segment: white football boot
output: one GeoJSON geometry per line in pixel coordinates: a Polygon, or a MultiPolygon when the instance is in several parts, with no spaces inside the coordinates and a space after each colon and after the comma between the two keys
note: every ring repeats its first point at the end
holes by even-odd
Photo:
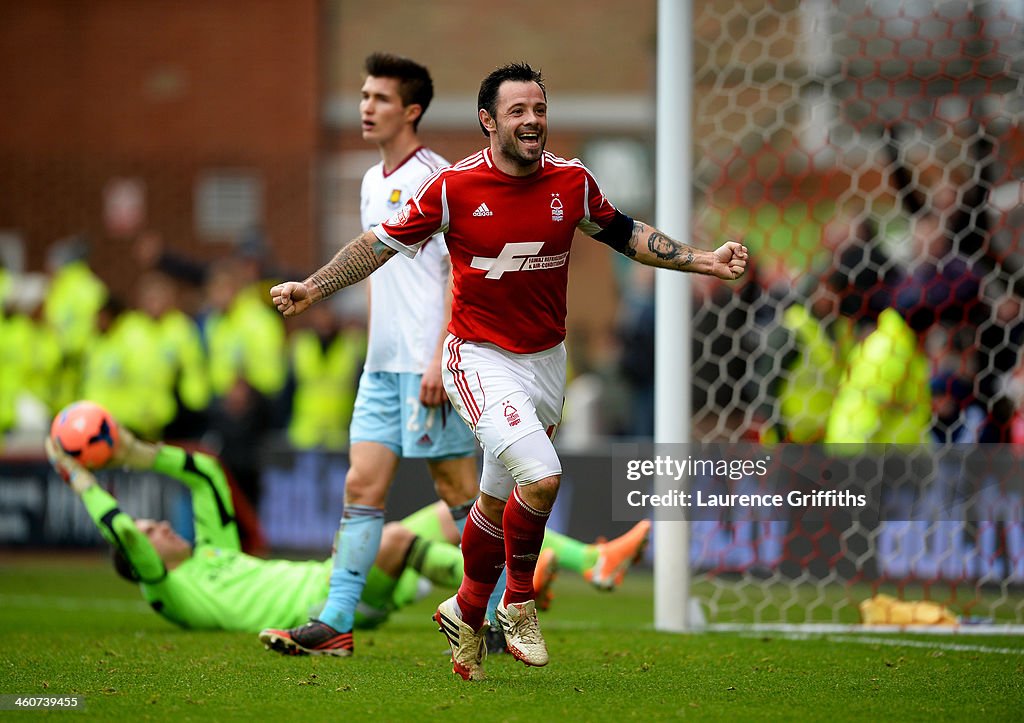
{"type": "Polygon", "coordinates": [[[455,595],[440,604],[433,618],[439,624],[439,631],[443,633],[449,641],[452,657],[453,671],[467,681],[477,681],[485,679],[483,664],[487,654],[485,633],[489,626],[486,620],[479,631],[473,631],[458,615],[455,595]]]}
{"type": "Polygon", "coordinates": [[[540,628],[535,604],[533,600],[505,605],[503,600],[497,607],[497,618],[505,632],[507,649],[513,656],[527,665],[539,667],[544,666],[549,662],[549,655],[540,628]]]}

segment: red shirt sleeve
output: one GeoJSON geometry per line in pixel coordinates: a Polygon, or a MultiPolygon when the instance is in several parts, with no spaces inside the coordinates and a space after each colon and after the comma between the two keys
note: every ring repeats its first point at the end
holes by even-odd
{"type": "Polygon", "coordinates": [[[446,197],[446,182],[443,174],[437,173],[426,181],[407,203],[387,220],[371,229],[379,240],[397,251],[413,258],[422,246],[434,235],[447,231],[448,221],[448,213],[446,197]]]}
{"type": "Polygon", "coordinates": [[[608,227],[618,215],[618,211],[601,190],[597,181],[588,169],[584,169],[585,196],[587,205],[585,216],[580,221],[578,226],[584,233],[593,236],[608,227]]]}

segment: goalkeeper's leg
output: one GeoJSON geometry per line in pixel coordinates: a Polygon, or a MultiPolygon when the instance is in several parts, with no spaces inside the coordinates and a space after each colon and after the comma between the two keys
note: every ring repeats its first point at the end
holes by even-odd
{"type": "MultiPolygon", "coordinates": [[[[457,588],[461,581],[463,560],[460,550],[442,539],[428,539],[417,534],[407,526],[407,519],[399,523],[390,523],[385,526],[381,547],[374,566],[369,573],[357,610],[357,625],[371,627],[381,624],[391,612],[415,601],[420,595],[420,578],[444,587],[457,588]]],[[[412,526],[435,538],[445,536],[432,507],[423,509],[431,513],[413,520],[412,526]]]]}

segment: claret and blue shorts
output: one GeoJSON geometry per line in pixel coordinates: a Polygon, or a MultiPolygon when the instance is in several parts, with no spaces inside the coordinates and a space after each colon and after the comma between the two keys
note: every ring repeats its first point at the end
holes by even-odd
{"type": "Polygon", "coordinates": [[[440,460],[473,456],[479,450],[473,434],[447,401],[439,407],[424,407],[419,400],[422,375],[414,373],[382,372],[364,372],[360,379],[350,429],[350,442],[374,442],[385,445],[400,457],[440,460]]]}

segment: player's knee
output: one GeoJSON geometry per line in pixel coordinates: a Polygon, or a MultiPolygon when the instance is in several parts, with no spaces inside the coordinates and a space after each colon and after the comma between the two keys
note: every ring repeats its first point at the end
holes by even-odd
{"type": "MultiPolygon", "coordinates": [[[[561,466],[555,450],[551,442],[542,430],[538,430],[510,444],[499,457],[518,486],[531,484],[552,478],[561,478],[561,466]]],[[[557,492],[558,483],[556,479],[553,489],[557,492]]]]}
{"type": "Polygon", "coordinates": [[[398,522],[389,522],[383,527],[381,542],[381,549],[396,549],[405,550],[415,537],[413,532],[398,522]]]}
{"type": "Polygon", "coordinates": [[[525,483],[532,486],[537,490],[543,491],[544,493],[557,494],[560,485],[561,475],[554,475],[531,483],[525,483]]]}
{"type": "Polygon", "coordinates": [[[437,494],[450,507],[456,507],[472,500],[477,496],[479,485],[475,457],[430,462],[429,466],[437,494]]]}
{"type": "Polygon", "coordinates": [[[441,483],[435,480],[435,491],[439,499],[443,501],[448,508],[455,508],[460,507],[473,501],[477,495],[478,491],[478,484],[475,483],[472,488],[457,485],[441,483]]]}
{"type": "Polygon", "coordinates": [[[498,498],[486,493],[482,492],[477,503],[481,511],[492,523],[501,527],[504,510],[507,500],[498,498]]]}
{"type": "Polygon", "coordinates": [[[541,510],[550,510],[554,505],[560,485],[560,475],[554,475],[536,481],[519,485],[520,493],[527,502],[541,510]]]}
{"type": "Polygon", "coordinates": [[[401,574],[406,557],[415,538],[414,533],[397,522],[392,522],[385,525],[382,532],[381,544],[375,560],[375,565],[387,575],[396,578],[401,574]]]}
{"type": "Polygon", "coordinates": [[[371,472],[363,471],[354,467],[349,469],[345,482],[345,498],[347,504],[357,504],[382,508],[386,500],[389,483],[389,480],[371,472]]]}

